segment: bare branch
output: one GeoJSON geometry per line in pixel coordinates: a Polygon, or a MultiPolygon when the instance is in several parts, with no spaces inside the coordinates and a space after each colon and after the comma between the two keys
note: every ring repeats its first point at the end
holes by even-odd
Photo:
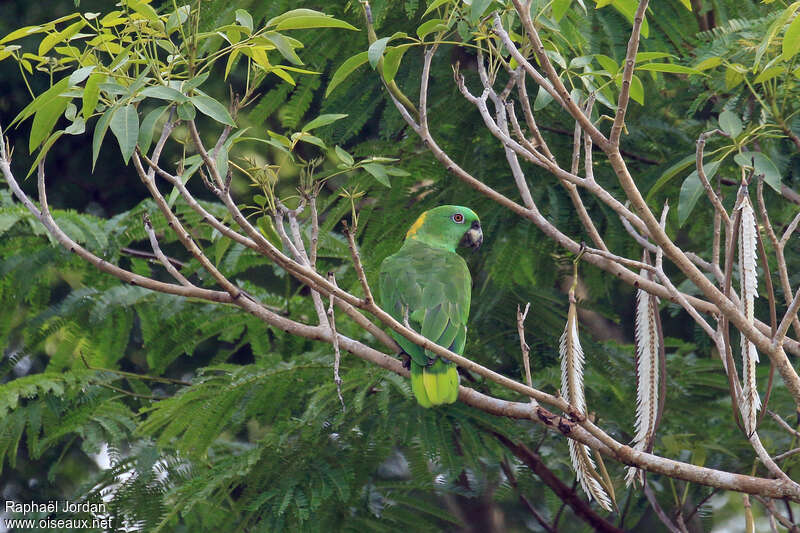
{"type": "Polygon", "coordinates": [[[143,216],[144,226],[147,233],[155,256],[162,264],[174,279],[175,279],[182,285],[189,287],[195,286],[178,271],[169,259],[165,256],[161,250],[156,236],[148,215],[146,212],[143,216]]]}
{"type": "Polygon", "coordinates": [[[621,83],[621,87],[617,105],[617,109],[609,140],[610,146],[619,147],[621,134],[624,126],[626,111],[629,103],[630,87],[633,75],[636,55],[638,50],[640,35],[645,14],[648,4],[648,0],[640,0],[638,7],[633,18],[633,28],[628,42],[621,83]]]}

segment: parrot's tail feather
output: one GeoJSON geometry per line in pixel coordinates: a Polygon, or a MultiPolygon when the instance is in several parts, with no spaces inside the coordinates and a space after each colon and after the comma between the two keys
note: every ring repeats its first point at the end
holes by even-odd
{"type": "Polygon", "coordinates": [[[419,404],[423,407],[432,407],[433,405],[427,394],[423,381],[423,367],[411,361],[411,380],[412,390],[419,404]]]}
{"type": "Polygon", "coordinates": [[[413,391],[419,403],[424,407],[454,403],[458,397],[459,378],[456,366],[441,359],[437,359],[432,365],[424,367],[412,362],[411,378],[413,391]]]}

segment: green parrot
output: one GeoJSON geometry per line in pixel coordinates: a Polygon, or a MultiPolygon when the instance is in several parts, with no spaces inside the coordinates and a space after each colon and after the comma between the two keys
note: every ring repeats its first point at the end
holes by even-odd
{"type": "MultiPolygon", "coordinates": [[[[469,208],[452,205],[443,205],[422,213],[406,233],[405,242],[398,252],[386,258],[380,266],[379,283],[381,306],[402,324],[407,318],[410,327],[432,341],[458,354],[464,351],[471,296],[471,277],[466,262],[455,252],[459,243],[476,249],[482,244],[483,236],[478,216],[469,208]]],[[[459,379],[456,365],[415,344],[393,331],[392,335],[410,359],[411,383],[414,394],[420,405],[427,407],[455,402],[458,394],[459,379]]]]}

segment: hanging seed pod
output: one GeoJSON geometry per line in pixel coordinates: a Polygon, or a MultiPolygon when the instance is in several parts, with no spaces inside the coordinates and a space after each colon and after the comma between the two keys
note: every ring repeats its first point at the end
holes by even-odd
{"type": "MultiPolygon", "coordinates": [[[[569,292],[569,306],[567,323],[560,340],[561,376],[561,394],[576,410],[585,415],[586,411],[583,374],[584,356],[579,340],[578,329],[577,308],[575,294],[575,290],[577,283],[577,259],[576,259],[572,286],[569,292]]],[[[612,502],[602,484],[593,459],[589,447],[572,439],[567,439],[571,461],[576,473],[576,478],[584,491],[590,499],[594,498],[602,508],[608,511],[612,510],[612,502]]]]}
{"type": "MultiPolygon", "coordinates": [[[[757,272],[756,267],[757,241],[755,215],[749,196],[745,195],[740,206],[739,258],[741,310],[750,324],[754,323],[754,301],[757,296],[757,272]]],[[[757,413],[760,408],[760,399],[757,388],[756,377],[756,365],[759,359],[755,345],[746,338],[744,334],[741,334],[742,370],[743,382],[741,403],[740,407],[746,431],[750,433],[755,432],[757,421],[757,413]]]]}
{"type": "MultiPolygon", "coordinates": [[[[659,401],[658,393],[659,389],[659,337],[656,316],[658,312],[657,298],[644,290],[639,289],[636,296],[637,300],[635,318],[636,365],[637,387],[637,402],[635,426],[634,449],[640,451],[645,451],[654,437],[659,401]]],[[[627,487],[637,481],[643,484],[643,474],[638,468],[630,466],[627,470],[625,481],[627,487]]],[[[648,278],[648,270],[642,269],[640,273],[642,277],[648,278]]]]}

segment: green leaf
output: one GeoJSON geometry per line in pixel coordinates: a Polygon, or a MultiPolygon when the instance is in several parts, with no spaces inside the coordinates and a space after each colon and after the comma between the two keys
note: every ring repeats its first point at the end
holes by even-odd
{"type": "Polygon", "coordinates": [[[470,13],[470,18],[472,22],[476,22],[484,13],[493,1],[494,0],[472,0],[471,12],[470,13]]]}
{"type": "Polygon", "coordinates": [[[235,18],[238,23],[242,26],[246,28],[252,33],[253,27],[253,20],[251,15],[246,10],[242,9],[237,9],[235,12],[235,18]]]}
{"type": "Polygon", "coordinates": [[[172,102],[186,102],[189,98],[179,91],[171,87],[165,86],[152,86],[146,88],[139,93],[141,95],[147,97],[155,98],[172,102]]]}
{"type": "Polygon", "coordinates": [[[152,141],[155,125],[159,119],[168,108],[170,106],[166,105],[156,108],[148,113],[143,120],[139,129],[138,142],[141,151],[145,153],[148,151],[152,141]]]}
{"type": "Polygon", "coordinates": [[[1,44],[32,35],[32,34],[44,32],[49,25],[45,26],[28,26],[15,30],[8,34],[0,40],[0,44],[1,44]]]}
{"type": "Polygon", "coordinates": [[[796,17],[789,26],[785,32],[782,44],[782,58],[784,61],[788,61],[800,51],[800,17],[796,17]]]}
{"type": "Polygon", "coordinates": [[[332,123],[348,116],[347,114],[323,114],[313,119],[303,126],[301,130],[303,132],[307,132],[313,129],[321,127],[332,123]]]}
{"type": "Polygon", "coordinates": [[[534,111],[538,111],[542,109],[548,105],[553,99],[552,95],[547,91],[544,87],[540,86],[534,103],[534,111]]]}
{"type": "Polygon", "coordinates": [[[96,124],[93,136],[93,143],[92,172],[94,169],[99,152],[110,121],[114,113],[118,109],[115,107],[109,107],[99,119],[96,124]]]}
{"type": "Polygon", "coordinates": [[[335,148],[335,152],[338,157],[345,165],[350,166],[354,165],[354,158],[347,152],[337,145],[335,148]]]}
{"type": "Polygon", "coordinates": [[[634,74],[631,80],[631,84],[629,90],[630,97],[635,101],[641,105],[644,105],[644,100],[645,96],[644,89],[643,85],[639,77],[634,74]]]}
{"type": "Polygon", "coordinates": [[[200,112],[223,124],[235,126],[235,122],[226,108],[218,101],[206,95],[196,95],[189,98],[191,101],[200,112]]]}
{"type": "Polygon", "coordinates": [[[601,54],[595,54],[594,56],[603,69],[607,71],[611,76],[615,76],[619,69],[618,63],[608,56],[601,54]]]}
{"type": "Polygon", "coordinates": [[[390,48],[385,54],[383,72],[385,81],[388,83],[394,79],[399,68],[403,56],[410,46],[414,46],[410,44],[406,44],[390,48]]]}
{"type": "Polygon", "coordinates": [[[367,53],[368,58],[369,62],[373,69],[376,68],[378,63],[382,56],[390,37],[384,37],[373,42],[370,46],[367,53]]]}
{"type": "Polygon", "coordinates": [[[159,22],[159,17],[154,8],[140,0],[127,0],[126,4],[137,13],[146,19],[151,22],[159,22]]]}
{"type": "Polygon", "coordinates": [[[204,73],[186,81],[182,83],[181,90],[182,92],[187,93],[200,86],[206,81],[210,74],[208,71],[204,73]]]}
{"type": "Polygon", "coordinates": [[[368,58],[368,52],[365,51],[352,56],[345,61],[333,74],[326,90],[325,98],[357,68],[367,62],[368,58]]]}
{"type": "Polygon", "coordinates": [[[552,17],[559,23],[568,10],[570,6],[572,0],[553,0],[552,5],[552,17]]]}
{"type": "MultiPolygon", "coordinates": [[[[682,226],[688,218],[700,198],[704,193],[704,188],[700,180],[696,169],[684,180],[680,191],[678,209],[679,225],[682,226]]],[[[704,164],[704,168],[707,179],[711,180],[716,173],[721,162],[721,159],[708,164],[704,164]]]]}
{"type": "Polygon", "coordinates": [[[182,103],[178,105],[177,110],[178,119],[189,121],[195,119],[196,113],[194,105],[189,101],[182,103]]]}
{"type": "Polygon", "coordinates": [[[391,186],[388,175],[384,166],[380,164],[376,163],[366,163],[361,166],[370,174],[380,183],[385,186],[390,188],[391,186]]]}
{"type": "Polygon", "coordinates": [[[755,78],[754,83],[763,83],[770,80],[786,71],[785,67],[781,66],[774,66],[769,68],[768,68],[762,72],[755,78]]]}
{"type": "Polygon", "coordinates": [[[217,168],[219,175],[225,180],[228,173],[229,163],[229,156],[227,148],[224,145],[220,147],[219,151],[215,160],[215,164],[217,168]]]}
{"type": "Polygon", "coordinates": [[[434,32],[448,29],[446,22],[442,19],[431,19],[427,21],[422,24],[417,28],[416,33],[420,40],[424,40],[426,36],[434,32]]]}
{"type": "Polygon", "coordinates": [[[137,110],[131,103],[117,110],[110,122],[110,128],[118,141],[124,162],[127,164],[136,146],[139,130],[139,122],[137,110]]]}
{"type": "Polygon", "coordinates": [[[429,5],[424,13],[423,12],[422,19],[435,9],[441,6],[446,3],[450,2],[452,0],[433,0],[429,5]]]}
{"type": "Polygon", "coordinates": [[[638,63],[644,61],[652,61],[656,59],[671,58],[676,58],[677,56],[668,53],[662,52],[638,52],[635,58],[635,62],[638,63]]]}
{"type": "Polygon", "coordinates": [[[36,112],[32,123],[29,141],[29,152],[31,153],[49,136],[58,120],[64,112],[72,98],[62,97],[58,96],[49,101],[36,112]]]}
{"type": "Polygon", "coordinates": [[[359,29],[346,22],[323,15],[308,15],[294,17],[282,20],[277,26],[276,30],[304,29],[317,28],[341,28],[356,31],[359,29]]]}
{"type": "Polygon", "coordinates": [[[648,63],[637,67],[638,70],[643,70],[668,73],[687,74],[701,74],[701,72],[693,68],[669,63],[648,63]]]}
{"type": "Polygon", "coordinates": [[[693,163],[696,158],[694,154],[692,154],[685,157],[665,170],[648,192],[646,199],[648,203],[656,193],[675,176],[693,163]]]}
{"type": "Polygon", "coordinates": [[[275,32],[267,32],[263,36],[271,42],[282,56],[290,62],[296,65],[302,65],[304,64],[297,54],[287,38],[280,34],[275,32]]]}
{"type": "Polygon", "coordinates": [[[722,62],[722,58],[715,56],[706,59],[695,65],[694,69],[698,71],[704,71],[719,66],[722,62]]]}
{"type": "Polygon", "coordinates": [[[49,89],[38,96],[19,113],[12,121],[9,125],[14,125],[15,123],[24,121],[35,113],[41,108],[49,103],[62,92],[69,87],[69,78],[65,77],[58,81],[49,89]]]}
{"type": "Polygon", "coordinates": [[[297,9],[291,10],[274,17],[266,23],[265,27],[271,27],[285,20],[297,17],[306,16],[325,16],[325,13],[310,9],[301,8],[297,9]]]}
{"type": "Polygon", "coordinates": [[[764,175],[764,181],[779,194],[781,189],[781,177],[777,168],[770,158],[763,153],[759,152],[741,152],[734,155],[734,160],[741,168],[750,168],[755,167],[755,175],[764,175]]]}
{"type": "Polygon", "coordinates": [[[76,70],[69,76],[69,80],[68,85],[71,87],[77,85],[87,79],[92,72],[96,68],[96,64],[91,66],[83,67],[76,70]]]}
{"type": "Polygon", "coordinates": [[[83,118],[79,116],[73,122],[73,123],[64,130],[64,133],[71,135],[79,135],[84,133],[86,128],[85,129],[86,124],[83,118]]]}
{"type": "Polygon", "coordinates": [[[732,138],[736,138],[743,130],[743,125],[741,120],[738,115],[729,110],[726,110],[719,114],[719,124],[721,129],[732,138]]]}

